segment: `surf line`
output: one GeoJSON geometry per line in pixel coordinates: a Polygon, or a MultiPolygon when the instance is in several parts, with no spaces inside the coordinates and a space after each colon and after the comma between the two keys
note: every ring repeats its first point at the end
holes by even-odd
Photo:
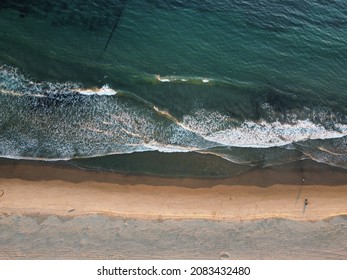
{"type": "Polygon", "coordinates": [[[128,0],[124,0],[120,13],[117,18],[117,20],[116,20],[112,30],[109,36],[105,46],[101,55],[101,56],[105,53],[110,42],[116,29],[121,18],[124,10],[125,10],[126,2],[127,4],[128,0]]]}

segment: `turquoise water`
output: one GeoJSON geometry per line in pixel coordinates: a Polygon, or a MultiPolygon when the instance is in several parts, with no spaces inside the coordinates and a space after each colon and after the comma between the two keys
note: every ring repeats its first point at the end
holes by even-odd
{"type": "MultiPolygon", "coordinates": [[[[181,153],[192,152],[199,153],[208,165],[214,162],[209,155],[215,156],[232,165],[237,172],[252,166],[264,167],[308,159],[347,169],[347,1],[276,1],[272,0],[254,1],[206,1],[153,0],[103,1],[12,1],[0,2],[0,156],[5,157],[51,160],[98,157],[142,152],[145,159],[151,150],[166,153],[165,162],[172,160],[174,167],[181,153]]],[[[147,160],[152,161],[157,157],[150,155],[147,160]]],[[[106,164],[114,166],[107,156],[106,164]]]]}

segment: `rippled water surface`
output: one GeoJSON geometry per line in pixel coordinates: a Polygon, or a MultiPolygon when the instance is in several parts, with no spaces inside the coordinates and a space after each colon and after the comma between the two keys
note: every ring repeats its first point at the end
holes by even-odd
{"type": "MultiPolygon", "coordinates": [[[[265,167],[308,159],[347,169],[347,1],[309,1],[237,0],[200,1],[158,0],[36,1],[2,0],[0,7],[0,157],[48,160],[94,159],[105,168],[114,166],[119,157],[111,155],[143,154],[140,162],[171,162],[173,167],[183,159],[188,166],[198,166],[208,175],[208,164],[229,164],[236,173],[253,166],[265,167]]],[[[138,157],[129,156],[127,160],[139,161],[138,157]]]]}

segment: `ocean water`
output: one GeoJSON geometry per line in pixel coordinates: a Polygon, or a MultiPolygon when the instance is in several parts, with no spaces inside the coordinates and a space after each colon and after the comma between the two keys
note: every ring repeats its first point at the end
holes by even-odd
{"type": "Polygon", "coordinates": [[[310,160],[347,170],[347,2],[343,0],[290,0],[286,1],[264,0],[259,1],[247,0],[93,0],[38,0],[34,1],[1,0],[0,8],[0,156],[6,158],[52,161],[65,160],[77,165],[114,170],[132,171],[166,175],[169,170],[176,170],[175,175],[189,175],[189,169],[194,170],[193,175],[219,176],[234,175],[253,167],[267,167],[310,160]]]}

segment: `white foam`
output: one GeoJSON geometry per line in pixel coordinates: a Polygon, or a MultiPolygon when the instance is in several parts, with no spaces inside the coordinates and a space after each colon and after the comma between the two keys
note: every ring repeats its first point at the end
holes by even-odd
{"type": "Polygon", "coordinates": [[[169,77],[162,77],[158,74],[155,76],[158,81],[163,82],[170,82],[176,80],[169,77]]]}
{"type": "MultiPolygon", "coordinates": [[[[9,95],[14,96],[23,96],[28,95],[28,94],[17,91],[12,90],[0,89],[1,94],[9,95]]],[[[40,94],[30,94],[31,96],[40,98],[45,97],[44,95],[40,94]]]]}
{"type": "Polygon", "coordinates": [[[87,95],[98,95],[103,96],[101,95],[110,96],[118,94],[116,93],[118,92],[114,90],[107,85],[104,85],[104,86],[100,88],[84,89],[77,89],[76,91],[80,93],[80,94],[87,95]]]}
{"type": "Polygon", "coordinates": [[[170,79],[164,78],[165,79],[160,79],[161,82],[170,82],[170,79]]]}
{"type": "MultiPolygon", "coordinates": [[[[65,158],[52,158],[34,157],[17,156],[15,155],[1,155],[0,157],[2,158],[18,160],[27,160],[44,161],[50,162],[59,161],[67,161],[73,159],[69,157],[65,158]]],[[[89,158],[89,155],[88,157],[85,158],[89,158]]]]}
{"type": "Polygon", "coordinates": [[[209,112],[205,111],[198,112],[193,116],[185,116],[183,119],[182,127],[191,130],[209,141],[215,142],[223,145],[237,147],[253,147],[264,148],[278,146],[283,146],[292,143],[312,139],[325,139],[340,138],[347,135],[347,125],[336,125],[335,129],[327,129],[320,125],[315,124],[308,120],[300,120],[292,124],[276,122],[270,123],[263,121],[258,122],[246,121],[240,124],[236,125],[234,120],[215,112],[209,112]]]}
{"type": "MultiPolygon", "coordinates": [[[[71,110],[66,119],[61,117],[60,110],[51,110],[52,115],[37,114],[35,118],[29,119],[25,125],[29,127],[25,133],[15,131],[17,137],[0,139],[0,148],[2,156],[25,158],[20,155],[33,155],[27,159],[52,160],[65,160],[75,157],[87,157],[111,154],[121,154],[139,151],[184,152],[205,150],[215,145],[223,145],[237,147],[255,147],[260,148],[279,146],[309,139],[327,139],[343,137],[347,135],[347,125],[336,124],[334,128],[328,129],[307,120],[303,120],[292,123],[246,121],[241,123],[230,117],[217,112],[200,109],[184,117],[182,123],[168,112],[157,107],[143,106],[139,101],[132,104],[112,97],[106,100],[96,99],[94,105],[93,117],[86,122],[80,119],[80,111],[71,110]],[[36,158],[35,154],[40,155],[50,153],[59,159],[52,159],[36,158]],[[38,142],[36,134],[46,135],[45,141],[38,142]],[[46,134],[48,128],[51,134],[46,134]]],[[[63,84],[47,82],[37,83],[25,79],[14,72],[3,72],[11,77],[3,79],[6,83],[0,84],[0,88],[3,94],[12,95],[21,95],[28,94],[38,97],[46,97],[41,94],[43,88],[48,88],[53,94],[78,92],[87,95],[114,95],[118,93],[106,85],[98,89],[82,89],[81,85],[69,83],[63,84]],[[29,90],[22,90],[29,85],[29,90]]],[[[339,156],[338,152],[324,146],[317,149],[334,156],[339,156]]],[[[183,77],[169,77],[162,78],[163,81],[175,81],[183,77]]],[[[14,116],[23,112],[8,111],[14,116]]],[[[266,103],[264,109],[271,109],[266,103]]],[[[193,81],[203,81],[201,77],[193,81]]]]}
{"type": "Polygon", "coordinates": [[[168,76],[162,77],[158,74],[154,76],[156,77],[156,79],[161,82],[178,82],[176,81],[186,82],[191,81],[198,82],[202,81],[204,83],[208,83],[212,80],[210,79],[209,79],[201,77],[193,77],[175,76],[168,76]]]}
{"type": "Polygon", "coordinates": [[[167,111],[159,109],[157,106],[153,106],[153,109],[158,113],[161,115],[162,115],[168,118],[174,122],[174,123],[178,123],[178,120],[167,111]]]}
{"type": "Polygon", "coordinates": [[[198,150],[200,149],[190,147],[178,146],[177,145],[163,144],[156,141],[152,141],[143,145],[145,149],[145,151],[157,151],[166,153],[185,152],[189,152],[198,150]]]}
{"type": "Polygon", "coordinates": [[[295,124],[282,124],[278,122],[270,123],[263,122],[259,123],[251,122],[245,122],[239,127],[238,127],[216,132],[205,136],[206,139],[211,141],[230,146],[247,147],[261,147],[261,148],[286,145],[292,143],[312,139],[324,139],[339,138],[347,135],[347,131],[340,132],[333,130],[327,130],[322,126],[314,124],[307,120],[299,121],[295,124]]]}

